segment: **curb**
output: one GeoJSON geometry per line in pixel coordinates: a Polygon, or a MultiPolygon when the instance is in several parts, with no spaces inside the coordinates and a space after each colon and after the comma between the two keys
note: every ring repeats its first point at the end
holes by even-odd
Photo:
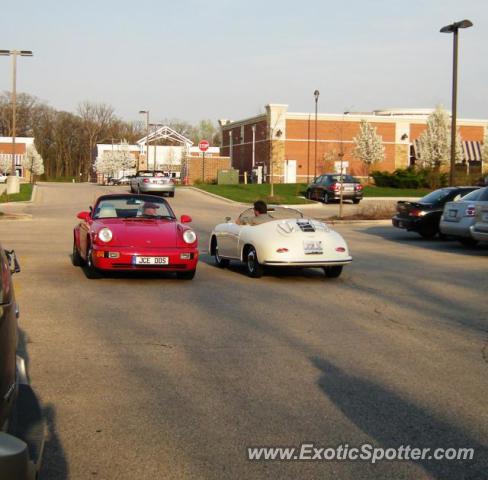
{"type": "Polygon", "coordinates": [[[33,185],[33,187],[30,200],[14,202],[8,202],[0,203],[0,207],[6,205],[24,205],[34,203],[37,195],[37,185],[33,185]]]}
{"type": "Polygon", "coordinates": [[[2,214],[4,215],[0,215],[0,221],[7,220],[31,220],[33,215],[29,214],[2,214]]]}
{"type": "Polygon", "coordinates": [[[350,225],[348,224],[357,225],[391,225],[391,219],[375,220],[332,220],[322,219],[324,222],[333,225],[350,225]]]}
{"type": "MultiPolygon", "coordinates": [[[[215,198],[235,205],[246,206],[252,205],[252,201],[248,203],[235,201],[207,191],[191,186],[190,185],[182,188],[186,188],[191,189],[202,193],[215,198]]],[[[317,202],[312,200],[309,201],[312,203],[302,204],[280,204],[277,206],[284,207],[293,207],[298,208],[309,207],[317,205],[321,205],[321,202],[317,202]]]]}

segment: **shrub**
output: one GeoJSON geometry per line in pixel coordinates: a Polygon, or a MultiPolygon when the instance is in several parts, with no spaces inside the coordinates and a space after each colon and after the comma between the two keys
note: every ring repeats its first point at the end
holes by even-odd
{"type": "Polygon", "coordinates": [[[413,167],[410,167],[406,169],[397,169],[392,173],[384,171],[378,171],[372,172],[371,176],[374,178],[376,186],[383,187],[415,189],[422,188],[437,188],[445,186],[448,184],[448,174],[442,173],[435,169],[417,169],[413,167]]]}

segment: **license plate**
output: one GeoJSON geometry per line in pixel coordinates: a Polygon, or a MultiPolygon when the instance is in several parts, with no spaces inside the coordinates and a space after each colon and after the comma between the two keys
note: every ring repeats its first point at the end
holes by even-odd
{"type": "Polygon", "coordinates": [[[452,218],[456,217],[457,213],[457,210],[449,210],[449,217],[452,218]]]}
{"type": "Polygon", "coordinates": [[[354,190],[354,187],[352,186],[344,186],[344,191],[346,192],[350,192],[354,190]]]}
{"type": "Polygon", "coordinates": [[[163,257],[143,256],[134,256],[133,259],[133,264],[138,265],[168,265],[169,263],[169,257],[163,257]]]}
{"type": "Polygon", "coordinates": [[[306,254],[322,254],[323,252],[322,241],[319,241],[307,240],[303,242],[304,252],[306,254]]]}

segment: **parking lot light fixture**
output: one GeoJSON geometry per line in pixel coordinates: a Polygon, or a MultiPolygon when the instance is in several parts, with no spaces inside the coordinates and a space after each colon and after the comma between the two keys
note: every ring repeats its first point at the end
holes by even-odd
{"type": "Polygon", "coordinates": [[[441,33],[453,33],[453,62],[452,85],[452,100],[451,133],[450,172],[450,185],[453,186],[455,182],[455,167],[456,145],[456,138],[457,106],[457,80],[458,58],[458,32],[460,28],[468,28],[473,26],[473,24],[470,20],[464,19],[466,20],[459,21],[443,27],[440,30],[441,33]]]}
{"type": "Polygon", "coordinates": [[[16,87],[17,65],[17,56],[33,56],[33,52],[29,50],[2,50],[0,52],[0,56],[12,56],[12,153],[11,174],[8,182],[11,188],[7,188],[8,193],[15,193],[19,191],[18,179],[16,179],[15,149],[16,145],[16,87]]]}

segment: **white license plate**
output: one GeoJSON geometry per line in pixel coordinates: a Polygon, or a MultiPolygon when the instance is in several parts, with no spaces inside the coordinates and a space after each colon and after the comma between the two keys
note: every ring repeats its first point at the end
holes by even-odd
{"type": "Polygon", "coordinates": [[[457,214],[457,210],[449,210],[449,217],[451,218],[455,218],[457,214]]]}
{"type": "Polygon", "coordinates": [[[306,240],[303,243],[304,253],[307,254],[322,254],[323,252],[322,241],[306,240]]]}
{"type": "Polygon", "coordinates": [[[354,187],[352,186],[344,186],[344,190],[345,192],[349,192],[354,191],[354,187]]]}
{"type": "Polygon", "coordinates": [[[136,256],[134,257],[133,258],[133,264],[138,265],[168,265],[169,263],[169,257],[164,257],[142,256],[136,256]]]}

